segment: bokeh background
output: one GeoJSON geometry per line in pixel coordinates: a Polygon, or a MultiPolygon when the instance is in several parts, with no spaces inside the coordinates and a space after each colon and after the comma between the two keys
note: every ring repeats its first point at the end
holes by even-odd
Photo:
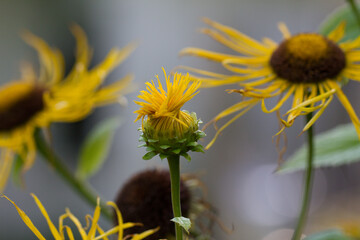
{"type": "MultiPolygon", "coordinates": [[[[29,61],[37,64],[36,52],[21,40],[20,33],[27,29],[43,38],[51,45],[60,48],[65,56],[68,71],[74,62],[75,42],[68,28],[71,23],[77,23],[85,29],[94,52],[93,65],[99,63],[113,46],[122,47],[132,41],[139,41],[139,46],[133,54],[109,76],[108,82],[116,80],[130,72],[135,74],[135,81],[139,89],[144,88],[144,83],[155,78],[156,73],[162,76],[161,66],[169,71],[180,64],[226,73],[219,64],[191,57],[178,58],[178,53],[183,47],[192,46],[232,53],[231,51],[197,31],[206,25],[200,20],[204,16],[233,27],[258,40],[266,36],[281,42],[281,35],[277,29],[277,22],[285,21],[292,33],[315,31],[326,15],[346,2],[342,0],[221,0],[196,0],[190,1],[148,0],[65,0],[61,1],[27,0],[1,0],[0,5],[0,82],[3,84],[20,76],[19,69],[21,61],[29,61]]],[[[234,226],[234,232],[229,236],[216,227],[215,239],[249,240],[261,239],[274,230],[293,227],[297,215],[302,188],[302,173],[282,175],[273,174],[277,164],[278,154],[271,137],[278,131],[278,123],[275,114],[264,114],[258,106],[225,130],[213,147],[204,154],[194,153],[192,163],[182,162],[182,172],[199,174],[208,187],[208,199],[219,211],[219,218],[229,227],[234,226]]],[[[167,166],[156,158],[148,162],[141,159],[146,150],[137,148],[139,134],[137,130],[140,124],[133,122],[137,105],[133,103],[138,93],[128,94],[128,107],[115,105],[97,110],[86,120],[71,124],[54,124],[52,128],[55,149],[71,168],[75,168],[79,148],[89,130],[103,118],[120,115],[124,122],[116,134],[110,154],[102,169],[89,180],[106,200],[113,200],[123,183],[136,172],[148,168],[167,166]]],[[[29,194],[33,192],[41,199],[55,222],[67,206],[81,219],[93,209],[72,191],[46,163],[37,158],[35,165],[25,176],[26,188],[22,189],[9,182],[5,194],[15,201],[32,219],[35,225],[45,234],[49,234],[48,227],[29,194]]],[[[326,169],[316,172],[315,186],[311,214],[315,216],[337,197],[349,192],[353,195],[359,190],[359,164],[333,169],[326,169]]],[[[195,112],[205,122],[210,121],[218,112],[240,100],[239,96],[226,94],[224,90],[230,87],[204,89],[184,108],[195,112]]],[[[8,201],[0,198],[0,239],[35,239],[8,201]]],[[[340,104],[335,99],[316,124],[316,132],[320,132],[350,120],[340,104]]],[[[291,129],[287,129],[288,147],[285,157],[294,152],[303,142],[303,136],[298,137],[303,121],[299,118],[291,129]]],[[[350,83],[344,89],[355,109],[359,113],[360,100],[358,83],[350,83]]],[[[208,136],[204,143],[208,142],[215,133],[211,126],[206,132],[208,136]]],[[[111,226],[103,220],[104,228],[111,226]]],[[[337,214],[333,214],[334,222],[337,214]]]]}

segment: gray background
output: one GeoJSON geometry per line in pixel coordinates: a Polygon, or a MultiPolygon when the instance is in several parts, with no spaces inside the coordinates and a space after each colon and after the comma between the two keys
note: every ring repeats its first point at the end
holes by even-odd
{"type": "MultiPolygon", "coordinates": [[[[278,21],[285,21],[292,33],[315,31],[326,15],[344,2],[340,0],[274,0],[270,1],[260,0],[196,0],[192,1],[138,0],[119,1],[111,0],[55,1],[29,0],[1,0],[0,5],[0,60],[1,84],[19,77],[19,63],[24,60],[37,62],[36,53],[19,38],[22,30],[27,29],[43,38],[53,46],[59,47],[65,54],[68,70],[73,63],[74,41],[67,27],[74,21],[84,28],[95,51],[92,63],[98,64],[113,46],[122,47],[135,39],[141,43],[132,55],[109,76],[108,83],[130,72],[135,73],[138,89],[144,88],[144,82],[154,79],[155,74],[162,75],[161,66],[169,71],[177,65],[188,65],[218,72],[224,72],[220,65],[190,57],[179,58],[178,53],[183,47],[194,46],[224,52],[232,52],[197,31],[206,25],[200,21],[205,16],[235,28],[257,39],[267,36],[279,42],[281,37],[276,25],[278,21]]],[[[236,231],[228,237],[217,228],[215,239],[260,239],[275,229],[292,227],[298,210],[302,178],[301,173],[280,176],[273,174],[277,160],[275,145],[271,140],[278,127],[275,114],[264,114],[258,106],[226,129],[212,148],[204,154],[194,154],[192,163],[182,162],[182,172],[205,173],[202,178],[209,188],[209,199],[219,210],[219,217],[228,226],[234,225],[236,231]]],[[[136,106],[133,102],[139,93],[128,94],[129,104],[127,108],[112,106],[97,110],[88,120],[71,124],[54,124],[52,128],[56,150],[67,162],[68,166],[75,167],[79,147],[89,128],[107,116],[121,115],[126,121],[118,132],[108,160],[100,171],[89,182],[108,200],[113,199],[123,183],[133,174],[143,169],[151,167],[167,166],[158,159],[145,162],[141,158],[146,150],[137,148],[139,122],[134,124],[136,106]]],[[[33,192],[42,200],[54,222],[67,206],[81,219],[93,210],[67,186],[48,165],[39,159],[26,175],[26,189],[18,188],[10,181],[5,193],[25,211],[44,235],[49,233],[46,223],[29,194],[33,192]]],[[[317,172],[312,214],[333,195],[347,189],[358,189],[357,174],[360,168],[356,165],[317,172]]],[[[223,90],[228,87],[202,90],[184,109],[195,111],[204,122],[208,122],[221,110],[240,100],[239,96],[226,94],[223,90]]],[[[14,208],[4,199],[0,199],[0,239],[36,239],[22,222],[14,208]]],[[[317,133],[350,120],[339,102],[335,99],[316,124],[317,133]]],[[[286,130],[289,141],[286,157],[302,144],[303,136],[298,137],[303,121],[299,118],[292,128],[286,130]]],[[[359,86],[351,82],[344,90],[358,113],[359,86]]],[[[207,131],[209,141],[214,132],[211,126],[207,131]]],[[[104,228],[111,227],[103,222],[104,228]]]]}

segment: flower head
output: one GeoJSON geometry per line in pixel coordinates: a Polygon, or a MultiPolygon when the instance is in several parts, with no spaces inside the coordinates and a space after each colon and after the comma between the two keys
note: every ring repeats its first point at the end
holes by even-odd
{"type": "Polygon", "coordinates": [[[235,73],[235,75],[227,75],[210,72],[182,66],[186,70],[190,70],[199,75],[190,78],[202,81],[202,87],[213,87],[236,83],[240,85],[240,89],[229,90],[229,93],[238,93],[245,97],[243,101],[232,106],[218,114],[215,118],[215,122],[232,114],[237,113],[233,118],[220,128],[214,138],[207,147],[211,146],[220,133],[230,124],[260,102],[263,112],[268,113],[279,111],[288,99],[293,95],[292,106],[285,114],[286,119],[281,119],[283,126],[282,130],[286,127],[290,127],[298,116],[316,112],[311,119],[305,126],[303,131],[309,129],[321,115],[332,100],[335,94],[347,111],[360,137],[360,123],[358,118],[347,98],[341,89],[341,85],[348,79],[360,81],[360,73],[358,63],[360,55],[360,37],[353,41],[339,43],[344,35],[345,23],[341,24],[327,36],[323,36],[316,33],[302,33],[292,36],[285,25],[280,23],[279,28],[285,39],[279,44],[267,38],[257,41],[230,27],[222,25],[208,19],[203,20],[213,28],[211,29],[204,29],[203,32],[224,45],[239,53],[239,55],[224,54],[197,48],[186,48],[181,51],[180,55],[192,55],[220,62],[227,69],[235,73]],[[269,109],[266,105],[266,100],[275,97],[279,97],[277,104],[269,109]]]}
{"type": "Polygon", "coordinates": [[[0,159],[0,193],[4,187],[10,172],[14,155],[18,154],[23,161],[23,171],[29,170],[35,160],[36,147],[33,136],[36,128],[47,128],[53,122],[74,122],[84,118],[91,113],[94,108],[116,102],[129,90],[128,86],[133,76],[128,75],[121,80],[107,86],[101,86],[108,73],[125,59],[134,49],[135,45],[131,44],[123,49],[112,49],[102,63],[92,69],[88,69],[90,60],[91,50],[88,45],[85,33],[79,26],[75,25],[71,28],[77,43],[76,60],[75,65],[69,74],[64,79],[64,61],[61,52],[57,49],[52,48],[41,39],[30,33],[25,33],[24,38],[26,42],[37,50],[40,61],[40,69],[38,77],[30,66],[26,65],[22,68],[22,78],[0,87],[0,146],[1,150],[0,159]]]}
{"type": "MultiPolygon", "coordinates": [[[[77,218],[71,213],[69,209],[66,209],[66,213],[59,217],[59,227],[57,228],[51,220],[46,210],[43,205],[37,197],[33,193],[32,195],[39,209],[46,220],[52,235],[56,240],[63,240],[67,239],[74,240],[74,235],[72,230],[68,225],[64,225],[64,221],[68,219],[75,225],[80,235],[82,240],[98,240],[102,239],[107,240],[109,235],[117,234],[119,240],[127,239],[138,240],[143,239],[156,232],[158,228],[147,230],[141,233],[124,236],[123,232],[124,230],[141,224],[137,223],[127,222],[125,223],[123,222],[121,213],[114,202],[108,202],[108,205],[114,208],[118,222],[116,226],[106,232],[98,225],[98,221],[100,217],[101,211],[99,204],[99,198],[98,200],[98,204],[94,211],[93,216],[86,216],[87,222],[91,221],[91,227],[83,227],[78,218],[77,218]]],[[[18,207],[15,203],[6,196],[1,196],[4,197],[14,205],[20,216],[29,229],[35,234],[37,238],[41,240],[45,240],[45,238],[35,226],[25,212],[18,207]]]]}
{"type": "MultiPolygon", "coordinates": [[[[136,233],[144,231],[146,229],[160,227],[159,231],[158,231],[146,240],[151,240],[164,239],[175,235],[174,228],[174,223],[169,220],[173,218],[173,213],[171,201],[171,187],[169,171],[154,169],[152,170],[146,170],[139,173],[132,177],[122,188],[115,201],[122,214],[124,221],[137,222],[141,221],[143,225],[142,227],[135,227],[124,232],[129,233],[136,233]]],[[[181,209],[182,214],[185,218],[189,216],[190,205],[192,198],[189,188],[182,179],[180,183],[181,209]]]]}
{"type": "Polygon", "coordinates": [[[181,107],[198,93],[197,91],[200,85],[200,81],[196,81],[190,84],[190,79],[188,75],[184,76],[179,73],[175,73],[172,84],[164,69],[167,91],[165,91],[157,75],[159,87],[157,89],[154,82],[147,82],[147,91],[142,91],[138,97],[146,102],[134,101],[142,107],[133,113],[139,114],[135,121],[142,119],[142,129],[143,133],[141,139],[150,150],[148,156],[152,157],[158,154],[163,158],[173,154],[181,154],[189,158],[187,151],[202,151],[201,145],[197,144],[198,139],[202,137],[203,133],[198,129],[199,121],[196,116],[196,114],[181,110],[181,107]]]}

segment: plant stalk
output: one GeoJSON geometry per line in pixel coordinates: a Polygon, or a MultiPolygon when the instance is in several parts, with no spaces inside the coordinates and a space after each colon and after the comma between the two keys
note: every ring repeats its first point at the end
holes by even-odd
{"type": "MultiPolygon", "coordinates": [[[[180,217],[182,216],[181,211],[180,190],[180,157],[178,156],[168,157],[169,171],[170,169],[171,187],[171,193],[172,205],[174,217],[180,217]]],[[[177,223],[175,223],[175,232],[176,240],[183,240],[182,234],[183,236],[182,227],[177,223]]]]}
{"type": "MultiPolygon", "coordinates": [[[[313,130],[313,126],[311,126],[307,131],[307,136],[308,136],[307,140],[308,148],[308,156],[305,176],[304,183],[304,189],[301,209],[296,228],[293,235],[292,240],[300,240],[307,219],[311,197],[313,182],[313,163],[314,153],[313,130]]],[[[306,115],[306,122],[310,121],[312,117],[312,113],[310,113],[306,115]]]]}
{"type": "MultiPolygon", "coordinates": [[[[38,129],[35,133],[35,139],[38,151],[39,151],[45,161],[50,164],[63,179],[85,200],[91,205],[96,208],[97,202],[98,195],[88,183],[82,180],[77,177],[69,170],[67,166],[64,165],[58,156],[56,156],[52,149],[41,135],[40,131],[38,129]]],[[[109,209],[107,205],[105,205],[101,200],[100,204],[101,208],[103,214],[108,220],[113,221],[113,214],[109,209]]]]}

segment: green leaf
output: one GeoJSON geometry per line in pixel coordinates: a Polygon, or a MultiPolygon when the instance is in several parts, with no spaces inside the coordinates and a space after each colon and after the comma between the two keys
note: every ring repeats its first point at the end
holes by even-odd
{"type": "MultiPolygon", "coordinates": [[[[342,125],[316,136],[314,142],[314,167],[334,167],[346,164],[357,162],[360,160],[360,142],[357,134],[352,124],[345,124],[347,125],[342,125]]],[[[307,160],[307,146],[304,145],[294,153],[285,163],[281,165],[277,172],[283,173],[296,171],[305,169],[307,160]]]]}
{"type": "Polygon", "coordinates": [[[24,163],[23,159],[17,154],[14,159],[14,162],[12,172],[13,181],[16,185],[21,186],[23,185],[23,182],[21,170],[22,170],[24,163]]]}
{"type": "Polygon", "coordinates": [[[81,148],[80,153],[77,170],[76,173],[79,178],[85,179],[93,175],[100,169],[108,155],[115,131],[121,124],[121,120],[117,117],[113,117],[104,120],[97,124],[90,132],[87,136],[81,148]]]}
{"type": "MultiPolygon", "coordinates": [[[[341,22],[345,21],[346,23],[345,35],[342,41],[350,40],[354,39],[360,35],[360,31],[359,26],[355,17],[349,5],[347,4],[346,4],[336,9],[331,13],[325,19],[320,26],[319,31],[320,34],[327,35],[338,26],[341,22]]],[[[360,9],[360,4],[357,4],[358,9],[360,9]]]]}
{"type": "Polygon", "coordinates": [[[186,232],[189,233],[189,229],[191,228],[191,222],[189,218],[181,217],[176,217],[170,220],[178,224],[182,227],[183,227],[186,232]]]}
{"type": "Polygon", "coordinates": [[[144,160],[149,160],[153,158],[153,157],[157,155],[157,153],[155,152],[150,152],[146,153],[143,157],[144,160]]]}
{"type": "Polygon", "coordinates": [[[351,240],[353,239],[349,237],[345,235],[345,234],[338,230],[329,230],[325,231],[308,236],[303,240],[351,240]]]}

